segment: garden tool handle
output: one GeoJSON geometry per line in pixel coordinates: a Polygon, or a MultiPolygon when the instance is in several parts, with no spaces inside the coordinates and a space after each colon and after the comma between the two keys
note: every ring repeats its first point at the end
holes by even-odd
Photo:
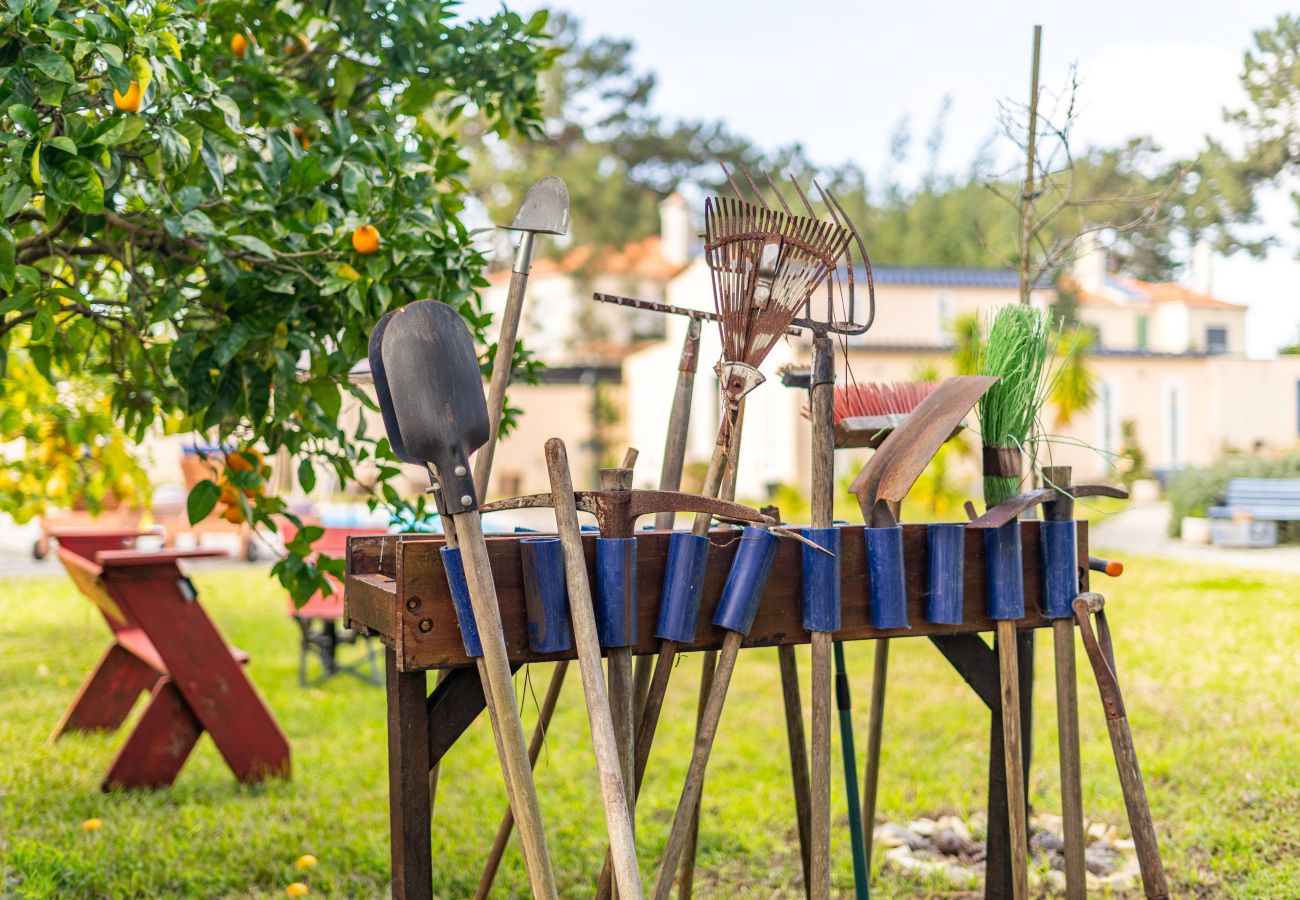
{"type": "Polygon", "coordinates": [[[1076,598],[1072,605],[1080,630],[1081,637],[1099,687],[1107,719],[1113,720],[1125,717],[1126,711],[1118,683],[1110,632],[1104,609],[1104,598],[1099,593],[1087,592],[1076,598]],[[1097,628],[1095,633],[1091,622],[1094,614],[1097,620],[1097,628]]]}

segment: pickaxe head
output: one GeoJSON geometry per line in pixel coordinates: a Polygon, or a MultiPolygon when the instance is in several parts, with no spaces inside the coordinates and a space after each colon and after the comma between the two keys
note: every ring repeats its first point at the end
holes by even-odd
{"type": "Polygon", "coordinates": [[[569,194],[564,181],[557,176],[548,176],[535,184],[529,189],[518,209],[512,224],[504,227],[509,230],[558,235],[567,234],[569,226],[569,194]]]}
{"type": "Polygon", "coordinates": [[[1091,496],[1103,496],[1122,499],[1126,499],[1129,494],[1124,489],[1108,485],[1094,484],[1063,486],[1055,485],[1025,492],[1009,499],[987,510],[984,514],[968,523],[967,527],[977,529],[996,529],[1008,523],[1033,506],[1042,503],[1046,504],[1056,502],[1064,496],[1071,500],[1075,498],[1091,496]]]}
{"type": "MultiPolygon", "coordinates": [[[[724,521],[771,524],[771,520],[751,508],[736,503],[679,492],[647,490],[624,491],[576,491],[574,495],[577,509],[595,515],[602,537],[630,537],[636,520],[642,516],[664,512],[706,513],[724,521]]],[[[553,494],[543,493],[496,501],[480,508],[483,513],[513,509],[553,507],[553,494]]]]}

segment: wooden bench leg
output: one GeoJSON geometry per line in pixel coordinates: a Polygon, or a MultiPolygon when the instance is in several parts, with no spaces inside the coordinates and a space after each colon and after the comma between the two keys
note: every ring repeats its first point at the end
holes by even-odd
{"type": "Polygon", "coordinates": [[[152,788],[168,786],[173,783],[203,730],[203,728],[171,678],[162,678],[155,686],[149,705],[129,737],[116,756],[102,785],[106,791],[116,787],[129,788],[152,788]]]}
{"type": "Polygon", "coordinates": [[[424,671],[405,673],[398,671],[395,651],[385,648],[388,725],[388,750],[392,887],[391,895],[396,900],[432,900],[430,780],[430,739],[426,675],[424,671]]]}
{"type": "Polygon", "coordinates": [[[96,668],[80,688],[76,697],[51,736],[54,741],[66,732],[81,731],[115,730],[124,722],[142,692],[150,690],[162,676],[135,656],[115,643],[107,651],[96,668]]]}

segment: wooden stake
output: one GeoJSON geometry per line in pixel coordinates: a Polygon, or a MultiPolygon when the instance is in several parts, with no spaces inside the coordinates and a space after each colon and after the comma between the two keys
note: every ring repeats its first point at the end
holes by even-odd
{"type": "Polygon", "coordinates": [[[883,732],[883,723],[888,665],[889,640],[884,639],[875,641],[872,684],[869,708],[866,759],[863,782],[863,827],[866,858],[869,870],[874,838],[874,822],[878,799],[879,769],[883,732]]]}
{"type": "MultiPolygon", "coordinates": [[[[696,803],[694,813],[691,818],[690,830],[687,849],[680,877],[679,888],[679,900],[684,900],[692,896],[695,864],[697,854],[700,808],[702,804],[702,792],[696,803]]],[[[706,651],[703,655],[701,680],[697,705],[696,737],[697,741],[702,721],[703,713],[716,671],[717,651],[706,651]]]]}
{"type": "Polygon", "coordinates": [[[614,723],[601,665],[601,653],[567,454],[562,440],[552,438],[546,442],[546,454],[559,536],[563,548],[573,634],[586,701],[591,735],[601,782],[601,790],[617,888],[622,899],[637,900],[642,896],[628,795],[624,787],[614,723]]]}
{"type": "MultiPolygon", "coordinates": [[[[557,704],[569,663],[568,659],[557,661],[539,713],[539,727],[534,730],[528,749],[529,765],[535,768],[545,736],[545,728],[540,726],[541,719],[549,721],[557,704]]],[[[475,894],[475,900],[487,900],[513,829],[514,819],[512,810],[508,807],[496,835],[475,894]]]]}
{"type": "Polygon", "coordinates": [[[804,881],[805,896],[811,896],[811,843],[809,831],[811,826],[811,795],[810,776],[796,657],[793,645],[782,645],[778,649],[783,701],[785,711],[789,752],[804,881]]]}
{"type": "Polygon", "coordinates": [[[1020,721],[1020,703],[1016,629],[1015,620],[998,620],[996,630],[1001,689],[1001,702],[1004,738],[1004,754],[1007,778],[1009,838],[1013,880],[1013,900],[1025,900],[1028,896],[1028,859],[1027,808],[1026,804],[1020,721]]]}
{"type": "Polygon", "coordinates": [[[1032,221],[1035,196],[1036,140],[1037,111],[1039,90],[1039,67],[1042,27],[1035,24],[1034,29],[1026,164],[1026,175],[1021,203],[1019,278],[1019,303],[1029,304],[1031,288],[1029,274],[1029,261],[1032,221]]]}
{"type": "Polygon", "coordinates": [[[550,858],[543,829],[538,799],[530,768],[500,620],[498,603],[486,546],[477,510],[452,517],[459,540],[470,597],[483,648],[479,664],[503,771],[518,825],[525,863],[534,895],[545,900],[558,897],[550,858]]]}

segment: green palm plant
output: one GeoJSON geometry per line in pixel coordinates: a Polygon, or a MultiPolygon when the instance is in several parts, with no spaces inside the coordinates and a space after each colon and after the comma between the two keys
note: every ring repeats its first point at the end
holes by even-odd
{"type": "Polygon", "coordinates": [[[1096,375],[1089,363],[1089,354],[1095,343],[1096,337],[1093,331],[1085,327],[1063,327],[1057,332],[1055,340],[1056,368],[1049,399],[1056,412],[1056,425],[1067,426],[1075,416],[1089,408],[1097,396],[1096,375]]]}

